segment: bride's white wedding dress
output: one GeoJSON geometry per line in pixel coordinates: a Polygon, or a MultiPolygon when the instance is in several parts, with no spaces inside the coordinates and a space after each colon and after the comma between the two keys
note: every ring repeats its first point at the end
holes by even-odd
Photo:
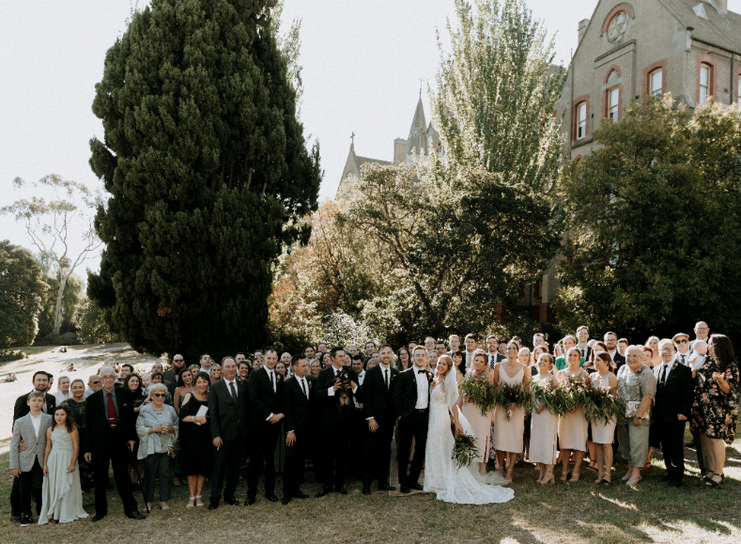
{"type": "Polygon", "coordinates": [[[460,423],[467,434],[473,434],[470,425],[456,405],[458,390],[454,372],[450,372],[443,385],[438,385],[431,392],[424,475],[424,491],[435,492],[438,500],[451,503],[464,504],[484,504],[508,502],[514,498],[514,490],[496,485],[486,485],[490,483],[508,483],[496,473],[490,473],[485,477],[478,474],[478,463],[472,463],[472,467],[457,469],[455,462],[451,457],[454,444],[449,408],[457,410],[460,423]],[[487,483],[480,483],[481,478],[487,483]]]}

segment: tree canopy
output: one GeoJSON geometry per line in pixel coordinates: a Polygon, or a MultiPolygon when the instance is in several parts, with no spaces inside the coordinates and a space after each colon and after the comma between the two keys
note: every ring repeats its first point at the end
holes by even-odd
{"type": "Polygon", "coordinates": [[[157,353],[178,351],[195,357],[206,346],[216,354],[224,354],[264,343],[267,338],[268,306],[272,282],[271,267],[283,244],[308,237],[308,230],[297,226],[299,218],[315,209],[320,178],[318,145],[309,153],[296,112],[296,91],[288,80],[286,56],[278,49],[271,11],[276,1],[218,0],[154,0],[151,6],[134,14],[126,32],[106,54],[104,79],[97,84],[93,112],[104,121],[105,139],[91,139],[91,168],[103,181],[111,199],[97,213],[96,228],[106,245],[99,274],[90,274],[88,294],[102,309],[113,332],[123,334],[135,349],[157,353]]]}
{"type": "Polygon", "coordinates": [[[565,252],[569,260],[561,266],[562,288],[556,300],[557,316],[569,329],[584,323],[597,330],[618,329],[624,334],[673,334],[680,328],[688,332],[696,321],[705,320],[730,335],[741,334],[741,323],[736,306],[741,287],[741,163],[737,152],[741,147],[741,116],[735,107],[728,108],[716,103],[697,107],[691,120],[683,107],[676,108],[670,94],[661,101],[649,97],[646,104],[632,103],[619,123],[605,123],[593,135],[601,147],[572,165],[562,187],[572,233],[565,252]]]}
{"type": "Polygon", "coordinates": [[[10,347],[30,345],[36,336],[37,330],[37,317],[42,308],[41,301],[48,287],[44,281],[40,266],[28,250],[11,244],[6,240],[0,242],[0,350],[6,349],[10,347]]]}

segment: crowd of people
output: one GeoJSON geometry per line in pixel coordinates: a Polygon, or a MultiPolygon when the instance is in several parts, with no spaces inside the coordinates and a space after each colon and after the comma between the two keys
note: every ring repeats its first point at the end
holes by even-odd
{"type": "Polygon", "coordinates": [[[33,391],[16,399],[10,466],[15,479],[11,496],[12,516],[24,526],[32,522],[32,498],[36,503],[39,524],[73,521],[87,516],[82,507],[81,491],[95,490],[95,522],[106,516],[109,466],[128,518],[143,519],[133,492],[135,483],[141,482],[147,512],[152,510],[156,491],[160,509],[168,511],[172,485],[187,481],[189,496],[186,508],[240,504],[235,492],[243,471],[247,481],[246,506],[256,502],[261,477],[266,500],[288,504],[295,498],[309,498],[301,489],[307,464],[322,485],[316,498],[332,492],[347,494],[346,479],[361,480],[363,494],[370,495],[375,481],[379,490],[391,491],[390,466],[396,456],[401,494],[416,489],[437,493],[438,499],[473,505],[511,500],[513,472],[519,457],[537,466],[539,484],[555,482],[554,467],[561,465],[560,481],[579,482],[583,467],[595,473],[597,484],[612,484],[614,452],[617,448],[628,463],[622,479],[627,485],[637,485],[655,447],[661,449],[669,486],[680,487],[686,474],[684,447],[694,447],[704,486],[715,488],[724,484],[725,445],[734,441],[738,421],[739,371],[731,341],[722,334],[709,335],[708,325],[699,321],[693,339],[682,332],[664,340],[651,336],[644,345],[633,345],[611,331],[594,340],[585,326],[550,346],[542,334],[534,334],[531,350],[516,336],[505,342],[490,334],[481,350],[476,334],[450,336],[447,343],[431,337],[393,350],[389,344],[365,343],[363,356],[357,346],[307,346],[303,354],[278,353],[273,347],[255,353],[249,360],[243,352],[216,362],[206,352],[190,367],[181,354],[175,354],[167,371],[159,362],[140,376],[132,366],[109,360],[87,381],[60,376],[56,393],[51,394],[53,376],[41,370],[33,375],[33,391]],[[516,404],[482,408],[463,385],[466,380],[501,389],[552,390],[563,383],[598,389],[619,400],[619,411],[608,419],[587,419],[583,405],[557,415],[535,401],[528,409],[516,404]],[[478,447],[469,471],[451,462],[451,447],[460,434],[472,435],[478,447]],[[277,474],[282,474],[282,500],[276,496],[277,474]],[[694,441],[683,444],[688,421],[694,441]],[[206,481],[210,483],[208,502],[203,500],[206,481]],[[419,482],[423,467],[427,467],[424,483],[419,482]]]}

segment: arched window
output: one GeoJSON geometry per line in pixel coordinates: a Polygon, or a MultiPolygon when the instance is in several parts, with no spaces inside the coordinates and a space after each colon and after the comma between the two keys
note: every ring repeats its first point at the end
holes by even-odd
{"type": "Polygon", "coordinates": [[[612,88],[607,91],[608,117],[613,122],[617,122],[619,119],[620,90],[618,86],[612,88]]]}

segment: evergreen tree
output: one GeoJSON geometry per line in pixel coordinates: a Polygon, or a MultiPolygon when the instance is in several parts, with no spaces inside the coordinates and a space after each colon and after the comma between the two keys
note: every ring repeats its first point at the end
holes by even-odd
{"type": "Polygon", "coordinates": [[[295,110],[296,91],[287,79],[287,61],[277,46],[271,11],[275,0],[153,0],[151,7],[134,14],[126,32],[107,53],[103,80],[97,84],[93,112],[104,121],[105,139],[91,141],[93,171],[102,179],[112,198],[98,213],[95,227],[106,245],[99,274],[90,274],[88,294],[103,310],[112,331],[123,334],[135,349],[157,353],[178,351],[192,357],[209,348],[216,356],[259,345],[267,340],[268,305],[272,282],[271,267],[283,244],[308,237],[308,229],[296,227],[298,218],[315,209],[320,178],[318,145],[309,154],[295,110]]]}

